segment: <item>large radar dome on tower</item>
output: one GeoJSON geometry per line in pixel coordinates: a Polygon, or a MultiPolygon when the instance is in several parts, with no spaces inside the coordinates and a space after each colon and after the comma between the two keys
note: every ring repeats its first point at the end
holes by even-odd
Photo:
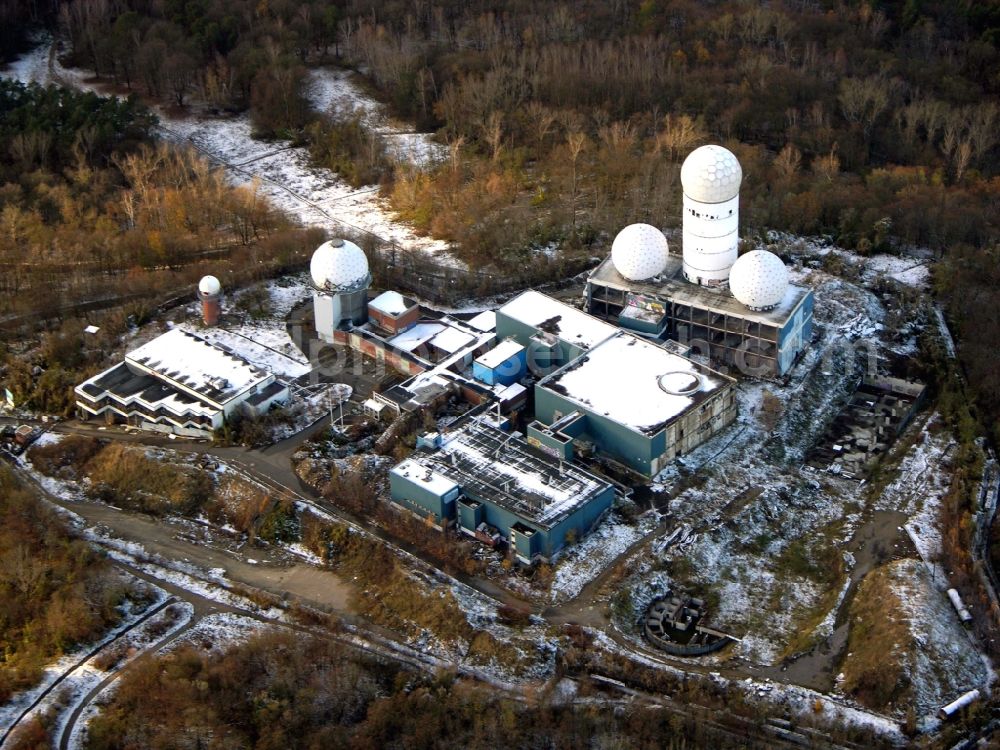
{"type": "Polygon", "coordinates": [[[742,179],[742,169],[735,155],[727,149],[718,145],[705,145],[694,150],[685,160],[681,169],[681,181],[684,194],[693,199],[702,203],[719,203],[727,201],[738,195],[742,179]]]}
{"type": "Polygon", "coordinates": [[[637,223],[625,227],[618,234],[612,243],[612,261],[617,271],[625,278],[632,281],[643,281],[662,273],[668,261],[668,243],[663,233],[655,227],[645,223],[637,223]]]}
{"type": "Polygon", "coordinates": [[[683,274],[688,281],[705,287],[724,287],[728,282],[730,270],[738,257],[739,193],[742,177],[742,170],[737,159],[729,150],[717,145],[706,145],[694,150],[686,159],[681,170],[683,193],[683,274]]]}
{"type": "Polygon", "coordinates": [[[783,300],[789,285],[789,278],[787,269],[779,257],[772,253],[764,250],[754,250],[740,257],[732,267],[729,280],[730,290],[737,300],[752,310],[770,310],[779,305],[783,300]]]}
{"type": "Polygon", "coordinates": [[[318,290],[331,292],[348,291],[368,286],[370,282],[369,265],[363,250],[351,241],[335,239],[323,243],[313,254],[310,267],[313,284],[318,290]]]}

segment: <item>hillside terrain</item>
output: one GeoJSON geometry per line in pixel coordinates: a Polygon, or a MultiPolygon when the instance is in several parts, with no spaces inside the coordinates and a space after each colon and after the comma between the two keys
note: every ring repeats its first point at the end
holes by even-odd
{"type": "MultiPolygon", "coordinates": [[[[0,301],[3,458],[0,486],[0,748],[299,747],[513,747],[946,747],[995,740],[995,686],[1000,644],[997,442],[1000,438],[1000,229],[995,208],[1000,191],[1000,10],[981,2],[534,2],[344,2],[0,0],[0,301]],[[739,251],[770,251],[815,299],[814,328],[793,365],[779,376],[749,377],[726,364],[739,414],[728,428],[646,477],[591,455],[574,459],[613,483],[616,499],[592,534],[570,537],[560,556],[522,565],[503,549],[394,504],[389,472],[433,433],[446,433],[477,412],[456,393],[398,419],[372,416],[379,399],[412,373],[320,338],[311,251],[331,236],[353,240],[370,265],[371,288],[411,295],[425,327],[452,317],[460,327],[530,287],[579,309],[586,281],[625,224],[649,222],[682,252],[680,164],[704,143],[725,144],[742,166],[739,251]],[[291,400],[259,417],[229,415],[215,432],[164,435],[79,414],[73,387],[175,328],[278,376],[291,400]],[[854,474],[816,456],[844,451],[836,432],[872,377],[926,389],[885,449],[854,474]],[[724,647],[698,657],[660,650],[643,627],[652,605],[679,592],[702,602],[724,647]],[[195,288],[207,273],[222,280],[221,323],[207,326],[195,288]],[[943,717],[941,707],[975,690],[970,706],[943,717]],[[19,424],[34,428],[29,449],[13,437],[19,424]]],[[[533,405],[510,414],[523,431],[533,405]]]]}

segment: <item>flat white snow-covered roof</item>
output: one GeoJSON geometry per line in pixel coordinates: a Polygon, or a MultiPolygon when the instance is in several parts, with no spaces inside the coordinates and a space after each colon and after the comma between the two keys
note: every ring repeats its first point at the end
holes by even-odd
{"type": "Polygon", "coordinates": [[[569,399],[593,414],[606,417],[633,430],[653,435],[667,423],[701,401],[709,394],[730,382],[723,375],[639,337],[622,332],[593,349],[574,363],[544,379],[540,385],[569,399]],[[699,381],[701,386],[687,394],[699,381]]]}
{"type": "Polygon", "coordinates": [[[477,358],[475,362],[485,367],[492,369],[524,351],[524,347],[512,340],[505,340],[489,351],[477,358]]]}
{"type": "Polygon", "coordinates": [[[475,329],[484,332],[494,331],[496,327],[496,312],[492,310],[488,310],[480,313],[466,322],[468,325],[475,329]]]}
{"type": "Polygon", "coordinates": [[[392,315],[400,315],[414,305],[396,291],[389,290],[379,295],[369,303],[369,306],[374,308],[385,314],[392,315]]]}
{"type": "Polygon", "coordinates": [[[388,340],[389,344],[399,349],[411,352],[427,342],[439,333],[445,330],[446,326],[439,323],[420,323],[388,340]]]}
{"type": "Polygon", "coordinates": [[[252,365],[242,358],[218,348],[199,336],[179,328],[174,328],[127,354],[126,361],[156,374],[169,382],[199,394],[216,403],[225,403],[240,393],[267,380],[271,374],[252,365]]]}
{"type": "Polygon", "coordinates": [[[507,433],[480,419],[473,419],[456,431],[445,433],[440,450],[429,453],[418,450],[408,459],[445,476],[460,485],[466,494],[486,499],[508,509],[525,519],[544,526],[550,527],[609,488],[607,482],[568,462],[564,463],[533,449],[521,438],[507,433]]]}
{"type": "Polygon", "coordinates": [[[449,325],[429,342],[435,347],[449,354],[453,354],[473,343],[477,339],[474,335],[460,330],[449,325]]]}
{"type": "Polygon", "coordinates": [[[519,383],[514,383],[509,386],[496,388],[494,390],[495,395],[503,402],[508,402],[518,397],[522,394],[526,392],[527,388],[519,383]]]}
{"type": "Polygon", "coordinates": [[[526,325],[538,328],[557,337],[567,343],[586,349],[593,347],[617,333],[618,328],[549,296],[530,289],[499,308],[497,312],[507,316],[526,325]]]}
{"type": "Polygon", "coordinates": [[[392,469],[393,474],[406,478],[439,497],[443,496],[457,487],[456,482],[413,460],[407,459],[392,469]]]}

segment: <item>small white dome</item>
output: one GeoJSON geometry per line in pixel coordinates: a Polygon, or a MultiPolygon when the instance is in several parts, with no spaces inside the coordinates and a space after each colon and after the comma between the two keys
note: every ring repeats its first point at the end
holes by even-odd
{"type": "Polygon", "coordinates": [[[736,157],[727,149],[718,145],[705,145],[693,151],[685,160],[681,169],[681,181],[684,193],[691,199],[704,203],[719,203],[729,200],[738,195],[742,179],[742,169],[736,157]]]}
{"type": "Polygon", "coordinates": [[[628,280],[643,281],[662,273],[668,261],[668,243],[663,233],[655,227],[647,224],[638,223],[627,226],[618,233],[612,244],[612,262],[620,274],[628,280]]]}
{"type": "Polygon", "coordinates": [[[361,287],[369,278],[369,265],[364,252],[355,244],[349,241],[337,239],[323,243],[314,253],[311,260],[310,269],[313,282],[318,289],[326,291],[336,291],[361,287]]]}
{"type": "Polygon", "coordinates": [[[788,270],[778,256],[765,250],[754,250],[739,257],[730,271],[729,286],[732,293],[737,300],[752,310],[768,310],[777,306],[783,300],[789,284],[788,270]]]}
{"type": "Polygon", "coordinates": [[[221,290],[221,283],[217,278],[211,275],[206,275],[200,281],[198,286],[200,294],[209,295],[217,295],[221,290]]]}

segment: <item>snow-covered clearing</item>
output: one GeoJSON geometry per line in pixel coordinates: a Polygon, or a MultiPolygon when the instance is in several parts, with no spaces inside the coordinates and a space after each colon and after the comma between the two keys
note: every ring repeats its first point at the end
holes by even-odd
{"type": "Polygon", "coordinates": [[[245,642],[255,635],[278,627],[247,616],[234,613],[224,612],[207,615],[199,620],[192,628],[168,645],[161,653],[169,653],[184,645],[193,646],[207,652],[218,654],[235,645],[245,642]]]}
{"type": "Polygon", "coordinates": [[[889,569],[892,587],[902,611],[886,613],[891,617],[900,617],[905,621],[911,641],[898,645],[899,653],[893,655],[901,660],[904,671],[910,681],[914,707],[920,715],[931,713],[971,688],[985,688],[992,677],[961,625],[945,593],[935,583],[927,569],[918,560],[904,559],[892,564],[889,569]]]}
{"type": "Polygon", "coordinates": [[[941,502],[949,487],[951,476],[946,469],[948,454],[957,445],[945,428],[935,435],[932,430],[940,423],[940,416],[936,414],[928,418],[916,439],[901,461],[896,478],[886,487],[875,504],[875,508],[881,510],[896,510],[910,516],[906,529],[925,563],[938,569],[939,574],[944,578],[944,571],[937,564],[941,550],[941,539],[938,527],[938,515],[941,502]]]}
{"type": "Polygon", "coordinates": [[[431,166],[444,160],[448,153],[447,147],[433,140],[432,134],[414,132],[404,123],[392,120],[388,115],[384,106],[367,95],[355,81],[356,74],[350,71],[330,68],[321,68],[309,70],[307,94],[312,105],[316,111],[336,117],[353,112],[358,113],[366,126],[382,137],[391,158],[401,163],[405,163],[420,168],[431,166]]]}
{"type": "MultiPolygon", "coordinates": [[[[449,255],[447,243],[417,235],[410,227],[398,222],[376,186],[355,189],[330,170],[312,167],[307,149],[282,140],[265,142],[254,139],[248,114],[220,118],[201,113],[182,117],[156,107],[162,139],[181,145],[192,145],[212,161],[223,167],[231,184],[254,190],[306,226],[318,226],[335,235],[351,230],[371,234],[406,251],[437,255],[439,262],[458,263],[449,255]]],[[[423,165],[439,159],[442,149],[425,134],[415,134],[385,119],[382,106],[367,96],[345,71],[325,68],[311,71],[307,93],[314,108],[323,112],[348,105],[360,108],[371,122],[379,121],[377,132],[385,138],[389,151],[402,161],[423,165]]],[[[106,87],[83,71],[64,68],[51,52],[54,43],[50,37],[39,38],[39,46],[7,67],[3,75],[23,82],[56,83],[106,94],[106,87]]]]}
{"type": "Polygon", "coordinates": [[[560,603],[576,597],[588,583],[595,579],[615,560],[631,547],[656,528],[659,520],[654,511],[642,516],[635,525],[631,525],[616,516],[611,516],[581,542],[569,548],[560,559],[556,567],[550,594],[551,603],[560,603]]]}
{"type": "MultiPolygon", "coordinates": [[[[448,253],[448,243],[417,235],[409,226],[399,223],[376,186],[354,188],[330,170],[313,166],[307,149],[282,140],[264,142],[253,139],[250,119],[246,114],[221,118],[204,115],[182,118],[160,111],[161,133],[166,140],[183,145],[190,144],[224,168],[232,184],[250,188],[267,198],[272,204],[298,219],[304,226],[319,226],[334,234],[350,230],[373,235],[406,251],[436,255],[439,262],[457,263],[448,253]]],[[[322,69],[311,72],[312,85],[308,88],[315,109],[327,111],[333,102],[350,100],[357,106],[376,112],[381,107],[354,85],[344,71],[322,69]]],[[[415,146],[421,139],[386,130],[387,142],[410,143],[414,154],[433,154],[431,145],[415,146]]]]}
{"type": "Polygon", "coordinates": [[[914,288],[925,288],[929,282],[931,266],[933,262],[932,255],[917,249],[911,249],[904,255],[879,254],[868,256],[859,255],[834,245],[827,238],[813,237],[802,237],[778,231],[769,231],[767,235],[768,248],[780,254],[805,259],[822,259],[828,256],[834,256],[842,262],[856,268],[864,282],[872,283],[883,277],[914,288]]]}

